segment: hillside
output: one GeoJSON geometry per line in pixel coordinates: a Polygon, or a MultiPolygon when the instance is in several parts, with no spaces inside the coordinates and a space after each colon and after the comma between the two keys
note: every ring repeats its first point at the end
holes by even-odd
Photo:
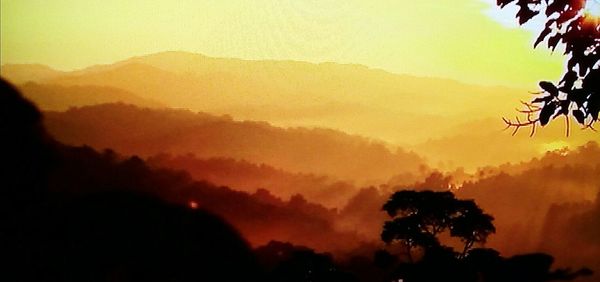
{"type": "Polygon", "coordinates": [[[116,88],[103,86],[71,86],[47,85],[28,82],[19,87],[25,97],[36,103],[39,108],[43,110],[58,111],[64,111],[71,107],[101,104],[112,102],[112,103],[119,102],[127,104],[133,104],[145,107],[159,108],[163,106],[161,103],[140,97],[127,91],[116,88]]]}
{"type": "MultiPolygon", "coordinates": [[[[187,52],[163,52],[128,59],[108,65],[94,66],[81,70],[44,76],[37,75],[39,67],[22,65],[18,75],[12,75],[15,65],[2,72],[8,77],[23,77],[29,67],[32,79],[43,84],[86,87],[93,86],[109,87],[132,93],[142,98],[160,103],[166,107],[183,108],[219,115],[229,115],[238,120],[265,121],[279,127],[323,127],[376,139],[411,149],[427,159],[429,165],[448,170],[463,167],[472,172],[480,166],[503,164],[507,162],[524,161],[563,146],[574,147],[599,138],[596,132],[579,130],[576,126],[572,126],[570,138],[566,139],[563,121],[555,122],[548,128],[539,129],[535,137],[530,139],[526,128],[516,138],[501,130],[505,127],[500,117],[514,117],[520,100],[530,100],[529,90],[533,91],[537,88],[525,89],[471,85],[452,80],[396,74],[359,65],[328,63],[318,64],[294,61],[257,61],[228,58],[215,58],[187,52]],[[465,153],[465,149],[474,147],[482,150],[465,153]]],[[[126,102],[144,107],[148,105],[130,100],[126,102]]]]}
{"type": "Polygon", "coordinates": [[[315,64],[295,61],[257,61],[223,58],[213,58],[197,54],[181,52],[164,52],[129,59],[109,65],[96,66],[40,81],[64,85],[99,85],[120,88],[172,107],[180,107],[220,114],[230,114],[239,119],[263,120],[286,126],[313,126],[328,127],[398,143],[411,143],[439,136],[444,133],[445,128],[478,116],[491,116],[513,111],[514,102],[503,98],[509,96],[526,98],[526,91],[497,87],[488,87],[469,85],[446,79],[427,78],[395,74],[358,65],[349,65],[330,63],[315,64]],[[425,120],[429,121],[426,126],[418,126],[425,120]]]}
{"type": "MultiPolygon", "coordinates": [[[[170,232],[180,232],[179,225],[165,225],[181,220],[191,223],[184,212],[169,216],[171,208],[207,211],[220,217],[213,219],[223,226],[233,225],[253,246],[265,244],[271,240],[288,241],[328,251],[338,251],[358,246],[361,239],[352,233],[340,232],[335,229],[336,212],[305,200],[300,194],[283,201],[264,190],[257,193],[242,192],[200,181],[195,181],[184,171],[161,168],[152,168],[137,156],[123,156],[111,150],[100,152],[85,146],[69,146],[56,141],[48,135],[42,123],[42,115],[35,106],[0,79],[0,112],[5,119],[0,119],[0,128],[9,133],[0,140],[0,151],[10,165],[8,169],[1,172],[3,182],[0,203],[3,240],[12,258],[18,261],[30,255],[36,259],[48,256],[52,263],[65,263],[56,259],[55,254],[65,251],[65,256],[85,258],[100,256],[108,259],[126,251],[132,242],[130,238],[144,242],[147,236],[156,236],[171,249],[184,242],[174,241],[194,237],[198,233],[190,233],[178,239],[167,239],[170,232]],[[95,249],[93,253],[77,252],[71,242],[87,243],[95,249]],[[113,237],[108,241],[124,243],[117,248],[109,243],[102,245],[108,239],[99,234],[113,237]],[[115,253],[104,254],[101,245],[115,253]],[[56,249],[44,249],[48,245],[57,245],[56,249]],[[115,239],[128,237],[121,241],[115,239]],[[32,243],[25,246],[22,242],[32,243]]],[[[200,226],[201,234],[208,234],[214,231],[215,225],[200,226]]],[[[210,244],[218,243],[222,238],[203,239],[210,244]]],[[[156,247],[150,243],[139,250],[156,247]]],[[[82,267],[97,267],[84,262],[82,267]]]]}
{"type": "Polygon", "coordinates": [[[563,117],[543,128],[538,126],[534,136],[530,136],[530,128],[522,128],[514,137],[511,133],[513,129],[502,130],[506,127],[500,118],[488,118],[486,119],[474,120],[460,125],[448,130],[449,134],[443,137],[430,139],[425,142],[409,147],[428,160],[432,166],[450,170],[461,167],[474,171],[480,167],[489,166],[497,166],[509,163],[527,162],[532,158],[542,157],[546,152],[561,149],[565,147],[572,149],[582,146],[591,141],[600,140],[600,133],[589,129],[583,130],[572,121],[568,138],[563,117]]]}
{"type": "Polygon", "coordinates": [[[308,201],[319,203],[329,207],[343,207],[351,196],[359,189],[350,183],[336,180],[324,175],[319,175],[299,173],[292,173],[263,164],[258,165],[247,161],[228,158],[219,158],[201,159],[189,154],[174,156],[162,154],[148,158],[147,163],[155,167],[164,167],[185,170],[196,180],[204,180],[219,185],[234,187],[234,189],[253,193],[260,189],[267,190],[275,196],[288,199],[297,194],[302,194],[308,201]]]}
{"type": "Polygon", "coordinates": [[[65,112],[47,112],[45,122],[49,132],[62,142],[75,145],[87,144],[98,149],[111,148],[123,153],[150,156],[161,153],[182,154],[192,153],[201,158],[230,158],[265,164],[292,172],[312,173],[318,175],[328,175],[338,179],[372,183],[379,183],[398,173],[417,172],[426,165],[418,155],[401,149],[391,150],[386,144],[328,129],[286,128],[275,127],[265,122],[237,121],[225,116],[216,116],[204,113],[195,113],[185,110],[163,109],[143,109],[132,105],[114,104],[105,104],[71,109],[65,112]]]}
{"type": "Polygon", "coordinates": [[[28,82],[38,82],[56,78],[62,75],[65,75],[65,73],[51,68],[47,66],[39,64],[5,64],[0,67],[0,74],[2,77],[15,84],[20,84],[28,82]]]}

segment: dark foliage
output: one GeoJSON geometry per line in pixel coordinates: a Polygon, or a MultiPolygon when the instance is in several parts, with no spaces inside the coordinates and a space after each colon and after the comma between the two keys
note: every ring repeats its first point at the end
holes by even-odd
{"type": "Polygon", "coordinates": [[[383,252],[376,253],[375,259],[380,266],[393,270],[389,277],[409,282],[442,281],[492,281],[521,281],[525,282],[561,280],[571,280],[581,276],[592,275],[591,270],[584,268],[574,272],[569,269],[552,270],[553,257],[546,254],[527,254],[504,259],[497,251],[490,249],[472,249],[474,243],[483,243],[489,235],[495,232],[493,217],[484,213],[472,200],[460,200],[455,198],[453,193],[448,191],[443,192],[402,190],[393,194],[383,208],[394,219],[384,224],[381,237],[385,243],[401,242],[408,246],[408,260],[391,260],[390,255],[383,252]],[[439,236],[448,229],[451,236],[460,238],[465,245],[462,253],[457,253],[451,248],[440,243],[439,236]],[[420,259],[414,262],[410,254],[412,247],[421,247],[423,251],[420,259]]]}
{"type": "Polygon", "coordinates": [[[517,282],[567,281],[584,276],[588,276],[592,274],[591,270],[585,268],[575,271],[568,269],[551,269],[554,259],[550,255],[539,253],[520,255],[507,258],[503,257],[496,251],[492,249],[471,249],[464,258],[457,258],[451,248],[441,247],[429,250],[418,262],[400,262],[392,266],[388,281],[397,281],[401,279],[406,282],[448,281],[453,282],[473,282],[477,281],[494,282],[502,282],[506,281],[517,282]]]}
{"type": "Polygon", "coordinates": [[[456,199],[453,193],[448,191],[444,192],[403,190],[393,194],[383,208],[394,220],[385,222],[381,236],[384,242],[389,243],[400,241],[409,247],[408,253],[412,247],[420,247],[426,250],[433,249],[439,249],[443,246],[439,242],[438,236],[445,231],[450,231],[450,236],[460,238],[464,243],[463,255],[476,243],[483,243],[490,234],[495,232],[495,228],[492,223],[493,217],[485,213],[471,200],[462,200],[456,199]]]}
{"type": "MultiPolygon", "coordinates": [[[[260,268],[245,241],[224,221],[206,212],[168,203],[156,197],[152,190],[142,192],[143,182],[132,177],[144,169],[140,159],[132,159],[120,167],[105,161],[105,167],[99,167],[98,159],[108,158],[110,154],[100,155],[91,150],[66,147],[47,137],[41,125],[41,115],[33,105],[25,100],[7,83],[0,81],[0,148],[5,164],[2,170],[0,245],[0,280],[5,281],[262,281],[260,268]],[[69,170],[76,163],[80,165],[79,170],[69,170]],[[121,177],[121,182],[111,181],[121,177]]],[[[159,184],[147,183],[148,187],[159,184]]]]}
{"type": "Polygon", "coordinates": [[[331,255],[327,253],[323,254],[302,246],[295,246],[289,243],[271,241],[266,245],[256,249],[256,253],[259,259],[270,274],[270,280],[276,282],[300,282],[304,281],[325,282],[345,282],[358,281],[351,273],[343,271],[335,264],[331,255]]]}
{"type": "Polygon", "coordinates": [[[572,116],[581,125],[592,128],[593,124],[598,121],[598,117],[600,110],[600,51],[600,19],[587,13],[585,9],[587,1],[581,0],[497,0],[497,5],[504,7],[510,4],[518,5],[519,9],[516,17],[521,25],[538,16],[545,17],[545,26],[536,39],[534,47],[545,41],[550,49],[554,51],[560,44],[565,49],[564,53],[567,57],[567,68],[560,82],[556,83],[545,81],[538,83],[541,89],[540,96],[525,104],[528,109],[521,111],[527,115],[527,121],[522,122],[517,118],[516,122],[505,119],[506,125],[515,127],[515,133],[520,127],[532,125],[532,134],[534,133],[536,122],[543,126],[559,116],[567,117],[572,116]]]}

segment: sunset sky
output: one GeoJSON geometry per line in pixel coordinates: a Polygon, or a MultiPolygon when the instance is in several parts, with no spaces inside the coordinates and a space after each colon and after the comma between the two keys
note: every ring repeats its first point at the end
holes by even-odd
{"type": "Polygon", "coordinates": [[[511,12],[499,12],[491,0],[422,1],[395,0],[365,1],[354,0],[338,1],[281,1],[263,0],[249,1],[135,0],[129,1],[101,0],[1,0],[1,64],[18,63],[39,63],[63,70],[72,70],[96,64],[107,64],[133,56],[169,50],[177,50],[201,53],[209,56],[251,59],[280,59],[319,62],[327,61],[362,64],[396,73],[406,73],[424,76],[446,77],[479,84],[494,84],[532,88],[540,79],[557,80],[563,68],[562,54],[552,54],[543,48],[531,50],[535,34],[531,28],[517,28],[511,12]]]}

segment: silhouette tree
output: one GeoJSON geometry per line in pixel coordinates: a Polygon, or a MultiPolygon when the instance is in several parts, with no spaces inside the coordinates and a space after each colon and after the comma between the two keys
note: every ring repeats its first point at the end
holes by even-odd
{"type": "Polygon", "coordinates": [[[495,228],[492,223],[493,217],[485,213],[477,206],[473,200],[462,200],[456,199],[453,193],[448,191],[443,192],[402,190],[393,194],[383,208],[393,219],[384,223],[381,239],[386,243],[401,242],[406,245],[409,259],[413,260],[410,254],[413,247],[422,247],[425,251],[442,248],[438,237],[441,233],[450,230],[450,236],[459,238],[465,243],[461,256],[465,255],[475,243],[483,243],[490,234],[495,232],[495,228]]]}
{"type": "Polygon", "coordinates": [[[458,215],[454,217],[451,225],[450,235],[459,238],[464,242],[464,247],[461,255],[463,258],[475,243],[484,243],[489,235],[495,232],[495,228],[492,223],[493,217],[484,213],[482,209],[477,206],[473,200],[460,200],[460,204],[458,206],[458,215]]]}
{"type": "Polygon", "coordinates": [[[497,0],[497,5],[503,8],[510,4],[514,4],[519,7],[516,17],[521,25],[536,17],[545,17],[545,26],[540,32],[534,44],[535,49],[541,42],[547,42],[547,47],[553,51],[560,46],[564,47],[564,53],[567,57],[567,66],[560,82],[541,81],[539,85],[541,89],[539,96],[529,102],[523,102],[526,108],[520,112],[526,115],[527,121],[521,121],[517,116],[516,121],[504,119],[508,127],[514,127],[513,136],[522,126],[532,126],[531,135],[535,133],[536,123],[544,126],[557,117],[564,116],[567,124],[567,136],[569,132],[569,117],[572,117],[585,128],[593,128],[593,124],[598,121],[598,117],[600,110],[600,49],[600,17],[590,12],[591,6],[600,4],[594,4],[595,0],[497,0]]]}
{"type": "Polygon", "coordinates": [[[445,281],[473,282],[477,281],[494,282],[508,281],[529,282],[572,280],[578,277],[592,275],[592,270],[584,268],[574,271],[570,269],[551,269],[554,259],[551,255],[540,253],[525,254],[506,258],[501,256],[499,252],[492,249],[473,248],[474,243],[484,243],[488,236],[494,232],[493,217],[483,212],[473,200],[464,200],[456,199],[453,193],[448,191],[438,192],[428,190],[424,191],[403,190],[393,194],[382,208],[394,219],[384,224],[382,239],[387,243],[402,242],[409,247],[409,255],[411,247],[420,247],[425,251],[419,261],[393,261],[389,253],[380,250],[375,259],[378,266],[391,271],[390,277],[392,281],[418,282],[445,281]],[[464,244],[463,252],[458,254],[451,248],[441,244],[437,237],[447,231],[452,236],[461,239],[464,244]]]}

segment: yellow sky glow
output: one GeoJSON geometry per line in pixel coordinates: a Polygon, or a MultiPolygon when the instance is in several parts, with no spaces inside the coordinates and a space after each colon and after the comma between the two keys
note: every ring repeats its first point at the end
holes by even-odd
{"type": "Polygon", "coordinates": [[[195,52],[217,57],[233,57],[249,59],[287,59],[314,62],[332,61],[342,63],[355,63],[399,73],[452,78],[477,84],[497,84],[532,88],[541,79],[556,80],[563,69],[563,57],[559,54],[552,55],[543,48],[532,50],[533,32],[524,29],[509,28],[489,14],[498,15],[487,0],[421,1],[396,0],[368,1],[355,0],[337,1],[320,0],[308,1],[282,1],[260,0],[250,1],[134,0],[130,1],[108,0],[1,0],[1,63],[39,63],[63,70],[77,69],[96,64],[110,63],[133,56],[168,50],[177,50],[195,52]]]}

